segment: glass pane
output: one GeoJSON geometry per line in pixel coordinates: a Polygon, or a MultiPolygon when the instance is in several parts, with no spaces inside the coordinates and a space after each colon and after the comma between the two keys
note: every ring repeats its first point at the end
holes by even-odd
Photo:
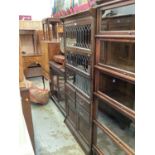
{"type": "Polygon", "coordinates": [[[71,47],[75,46],[85,48],[90,48],[91,44],[90,46],[91,42],[91,25],[89,24],[87,25],[82,25],[72,26],[68,26],[65,28],[66,40],[66,45],[67,47],[71,47]]]}
{"type": "Polygon", "coordinates": [[[110,137],[104,133],[101,129],[97,127],[97,147],[102,150],[102,152],[106,155],[127,155],[115,142],[114,144],[114,140],[113,142],[111,138],[110,140],[110,137]]]}
{"type": "Polygon", "coordinates": [[[71,46],[75,46],[76,44],[76,34],[75,27],[71,26],[70,27],[66,27],[65,29],[66,37],[66,46],[69,46],[67,47],[71,46]]]}
{"type": "Polygon", "coordinates": [[[78,88],[80,89],[89,96],[90,96],[90,80],[82,76],[77,73],[73,72],[72,70],[66,69],[67,75],[67,82],[72,84],[73,85],[74,85],[78,88]]]}
{"type": "Polygon", "coordinates": [[[106,126],[122,140],[127,144],[133,149],[135,149],[135,126],[134,122],[119,112],[112,108],[106,103],[105,102],[100,100],[101,99],[97,99],[96,101],[97,107],[97,120],[102,124],[106,126]]]}
{"type": "Polygon", "coordinates": [[[67,52],[66,55],[67,60],[66,58],[68,64],[69,64],[87,73],[90,73],[90,65],[89,61],[90,57],[86,55],[83,55],[75,53],[67,52]]]}
{"type": "Polygon", "coordinates": [[[116,42],[105,41],[101,41],[101,45],[100,62],[104,64],[109,65],[113,67],[116,67],[120,69],[123,69],[128,71],[135,72],[135,43],[116,42]]]}
{"type": "Polygon", "coordinates": [[[134,110],[135,100],[135,85],[125,81],[119,79],[106,74],[100,73],[99,90],[112,98],[126,106],[134,110]]]}
{"type": "Polygon", "coordinates": [[[135,30],[135,6],[133,3],[132,5],[124,6],[110,9],[106,10],[102,10],[101,13],[101,30],[104,31],[108,31],[125,30],[135,30]]]}

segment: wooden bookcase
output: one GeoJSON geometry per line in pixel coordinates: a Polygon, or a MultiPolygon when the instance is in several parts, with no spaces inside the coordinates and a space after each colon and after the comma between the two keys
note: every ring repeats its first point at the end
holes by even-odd
{"type": "Polygon", "coordinates": [[[95,9],[91,9],[86,11],[71,15],[61,18],[63,22],[64,26],[65,53],[65,81],[66,79],[65,85],[65,89],[66,95],[65,93],[66,109],[66,115],[65,122],[81,146],[86,153],[87,154],[91,154],[92,134],[92,111],[93,77],[93,68],[94,46],[94,41],[96,13],[95,9]]]}
{"type": "Polygon", "coordinates": [[[51,40],[49,41],[58,40],[59,42],[59,33],[63,33],[63,25],[61,23],[59,18],[46,18],[42,20],[42,24],[43,30],[44,40],[51,40]]]}
{"type": "Polygon", "coordinates": [[[44,39],[41,44],[42,44],[42,50],[44,57],[43,61],[49,62],[43,68],[44,75],[50,80],[50,94],[51,98],[55,101],[55,103],[65,117],[66,114],[65,97],[65,95],[64,85],[65,79],[64,81],[65,73],[64,65],[55,62],[54,57],[57,55],[63,55],[63,49],[61,48],[64,44],[63,40],[61,40],[61,39],[63,35],[63,26],[61,23],[59,18],[46,18],[42,20],[43,31],[44,39]]]}
{"type": "Polygon", "coordinates": [[[96,46],[95,58],[94,71],[94,81],[95,85],[94,89],[93,112],[93,142],[92,147],[94,155],[107,154],[113,154],[115,155],[120,154],[127,155],[135,154],[135,3],[133,0],[119,1],[114,0],[112,1],[107,1],[97,6],[97,23],[96,46]]]}

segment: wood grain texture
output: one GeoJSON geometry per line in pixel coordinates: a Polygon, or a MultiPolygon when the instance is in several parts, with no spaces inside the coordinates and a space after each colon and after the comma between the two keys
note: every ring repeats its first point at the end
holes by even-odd
{"type": "Polygon", "coordinates": [[[60,43],[58,42],[42,41],[41,40],[41,45],[42,61],[43,73],[46,78],[48,79],[50,78],[49,65],[49,61],[53,61],[54,60],[54,56],[60,53],[60,43]]]}

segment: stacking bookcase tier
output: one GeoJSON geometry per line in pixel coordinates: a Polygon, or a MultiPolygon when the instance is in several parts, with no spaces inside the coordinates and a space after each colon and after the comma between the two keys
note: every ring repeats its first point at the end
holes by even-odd
{"type": "Polygon", "coordinates": [[[100,8],[100,5],[97,9],[97,34],[102,34],[119,35],[128,35],[135,34],[135,4],[134,0],[125,0],[116,1],[118,0],[114,0],[110,3],[112,4],[103,3],[100,8]]]}

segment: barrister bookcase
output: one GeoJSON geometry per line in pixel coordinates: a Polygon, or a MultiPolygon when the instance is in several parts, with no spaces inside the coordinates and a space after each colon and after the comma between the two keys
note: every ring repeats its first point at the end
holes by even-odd
{"type": "Polygon", "coordinates": [[[94,81],[95,85],[94,89],[93,110],[93,141],[92,146],[93,154],[96,155],[104,154],[105,155],[128,155],[135,154],[135,2],[132,0],[125,0],[127,1],[119,0],[113,0],[109,1],[105,1],[97,6],[96,5],[97,13],[97,22],[96,45],[95,57],[94,70],[94,81]]]}
{"type": "Polygon", "coordinates": [[[96,14],[95,9],[91,9],[86,11],[71,15],[61,18],[63,22],[64,26],[65,56],[65,89],[66,95],[65,93],[66,109],[66,115],[65,122],[81,146],[86,153],[87,154],[91,154],[92,134],[92,110],[93,78],[92,80],[93,74],[93,69],[94,47],[95,21],[97,19],[95,18],[96,14]]]}

